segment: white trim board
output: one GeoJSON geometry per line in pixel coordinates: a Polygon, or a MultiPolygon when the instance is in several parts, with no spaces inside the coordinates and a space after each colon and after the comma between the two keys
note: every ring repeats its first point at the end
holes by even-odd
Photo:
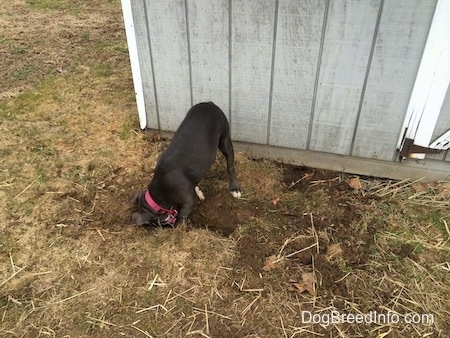
{"type": "Polygon", "coordinates": [[[133,0],[121,0],[125,28],[131,66],[134,87],[139,118],[140,124],[140,129],[146,129],[147,123],[146,112],[142,78],[137,45],[131,2],[133,0]]]}
{"type": "MultiPolygon", "coordinates": [[[[450,0],[438,0],[422,58],[417,75],[407,110],[398,144],[398,149],[402,148],[405,138],[414,140],[414,145],[420,146],[425,148],[430,147],[431,138],[440,114],[441,110],[450,82],[450,0]]],[[[425,154],[412,154],[411,157],[419,159],[424,158],[425,154]]]]}
{"type": "Polygon", "coordinates": [[[442,150],[445,150],[450,149],[450,130],[448,131],[442,135],[431,144],[430,143],[430,148],[442,150]]]}

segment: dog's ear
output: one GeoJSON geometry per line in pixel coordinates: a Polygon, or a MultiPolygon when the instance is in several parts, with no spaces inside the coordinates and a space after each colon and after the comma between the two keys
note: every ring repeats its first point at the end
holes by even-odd
{"type": "Polygon", "coordinates": [[[136,225],[140,226],[145,225],[150,225],[150,222],[153,216],[150,212],[146,211],[142,211],[138,212],[134,212],[132,218],[133,221],[136,225]]]}

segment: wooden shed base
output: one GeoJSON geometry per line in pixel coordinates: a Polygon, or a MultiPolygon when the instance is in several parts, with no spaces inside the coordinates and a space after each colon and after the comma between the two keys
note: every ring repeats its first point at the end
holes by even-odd
{"type": "MultiPolygon", "coordinates": [[[[436,181],[450,181],[450,166],[449,162],[434,160],[420,160],[410,159],[400,162],[390,162],[373,159],[362,158],[303,150],[241,142],[233,141],[235,151],[239,151],[244,153],[249,157],[253,159],[268,159],[283,163],[314,168],[330,170],[345,173],[368,176],[401,180],[417,180],[421,179],[423,182],[436,181]]],[[[163,138],[170,138],[174,135],[172,132],[158,132],[163,138]]],[[[155,134],[156,130],[148,130],[149,134],[155,134]]]]}
{"type": "Polygon", "coordinates": [[[244,153],[251,158],[258,159],[265,158],[284,163],[315,168],[325,169],[340,172],[367,176],[387,178],[399,180],[410,179],[410,180],[437,181],[450,180],[450,163],[436,160],[420,160],[410,159],[400,162],[390,162],[372,159],[354,157],[332,154],[270,146],[237,142],[233,142],[235,149],[244,153]]]}

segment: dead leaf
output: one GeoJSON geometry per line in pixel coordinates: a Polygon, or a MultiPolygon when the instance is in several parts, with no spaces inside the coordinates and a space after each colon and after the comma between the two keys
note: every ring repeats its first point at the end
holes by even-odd
{"type": "Polygon", "coordinates": [[[266,257],[265,264],[263,268],[264,271],[268,271],[272,270],[276,268],[275,263],[277,259],[277,256],[275,255],[271,255],[273,256],[266,257]]]}
{"type": "Polygon", "coordinates": [[[316,282],[315,277],[313,272],[306,272],[308,273],[303,273],[301,276],[301,281],[290,280],[291,286],[288,290],[294,291],[300,293],[302,293],[306,291],[311,295],[315,295],[316,293],[316,282]]]}
{"type": "Polygon", "coordinates": [[[362,189],[362,185],[360,180],[359,177],[353,177],[349,179],[348,183],[350,186],[352,188],[356,190],[362,189]]]}
{"type": "Polygon", "coordinates": [[[418,183],[414,183],[411,185],[413,189],[414,189],[416,193],[421,193],[426,192],[428,191],[428,187],[427,185],[423,183],[417,182],[418,183]]]}
{"type": "Polygon", "coordinates": [[[272,200],[272,204],[275,205],[277,205],[280,200],[280,197],[276,197],[276,198],[272,200]]]}
{"type": "Polygon", "coordinates": [[[428,182],[428,186],[432,188],[437,188],[439,187],[439,183],[435,181],[430,181],[432,182],[428,182]]]}
{"type": "Polygon", "coordinates": [[[160,133],[157,133],[157,132],[153,134],[152,137],[151,136],[153,142],[157,142],[161,141],[161,137],[160,133]]]}
{"type": "Polygon", "coordinates": [[[362,208],[364,211],[368,211],[372,209],[371,208],[372,206],[368,204],[364,204],[362,207],[362,208]]]}
{"type": "Polygon", "coordinates": [[[445,187],[441,187],[438,191],[437,199],[440,200],[444,200],[450,197],[450,189],[445,187]]]}

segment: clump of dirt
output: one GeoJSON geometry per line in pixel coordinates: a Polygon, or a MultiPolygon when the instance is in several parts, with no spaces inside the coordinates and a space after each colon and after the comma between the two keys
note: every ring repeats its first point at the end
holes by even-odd
{"type": "Polygon", "coordinates": [[[269,253],[264,245],[257,238],[250,235],[245,235],[238,240],[236,248],[239,254],[235,259],[234,266],[239,270],[243,268],[248,269],[257,273],[261,271],[263,267],[263,259],[269,253]]]}

